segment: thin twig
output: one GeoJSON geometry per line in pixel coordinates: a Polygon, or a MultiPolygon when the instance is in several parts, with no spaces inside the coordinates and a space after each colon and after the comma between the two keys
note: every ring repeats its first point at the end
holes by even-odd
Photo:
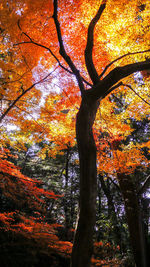
{"type": "Polygon", "coordinates": [[[139,188],[138,195],[142,195],[147,189],[150,185],[150,175],[149,175],[144,182],[144,183],[140,189],[139,188]]]}
{"type": "Polygon", "coordinates": [[[19,82],[23,77],[24,76],[30,71],[26,71],[24,74],[20,75],[20,77],[18,79],[11,81],[6,82],[8,81],[4,82],[0,83],[3,85],[5,84],[9,84],[17,82],[19,82]]]}
{"type": "Polygon", "coordinates": [[[15,106],[15,107],[23,112],[24,112],[30,116],[35,123],[39,126],[41,126],[39,127],[43,130],[39,133],[44,134],[42,133],[47,133],[46,129],[39,123],[37,122],[31,113],[32,112],[29,112],[21,108],[16,105],[15,106]]]}
{"type": "MultiPolygon", "coordinates": [[[[37,46],[41,47],[49,51],[50,53],[55,59],[58,63],[60,67],[70,74],[74,75],[75,73],[69,70],[69,69],[62,65],[62,64],[52,51],[49,47],[46,46],[41,44],[34,41],[33,40],[27,33],[23,32],[19,24],[18,26],[19,28],[22,32],[22,34],[24,34],[29,40],[30,41],[25,41],[14,44],[14,46],[16,46],[24,44],[33,44],[37,46]]],[[[85,83],[90,86],[92,86],[90,82],[89,84],[88,80],[87,82],[85,78],[81,77],[81,78],[83,81],[85,83]]]]}
{"type": "Polygon", "coordinates": [[[122,85],[131,89],[141,100],[150,106],[150,103],[148,102],[135,91],[131,86],[131,85],[126,84],[122,83],[122,85]]]}
{"type": "MultiPolygon", "coordinates": [[[[72,71],[71,71],[62,65],[59,60],[51,50],[50,48],[44,45],[38,43],[34,41],[28,36],[28,38],[29,38],[33,41],[25,41],[14,44],[14,46],[17,46],[23,44],[33,44],[37,46],[41,47],[49,51],[50,53],[55,59],[58,63],[60,67],[66,71],[71,74],[73,74],[72,71]]],[[[27,37],[27,34],[26,35],[27,37]]]]}
{"type": "Polygon", "coordinates": [[[53,71],[48,74],[43,78],[39,81],[37,82],[36,82],[29,87],[20,94],[10,105],[6,110],[0,117],[0,123],[1,123],[3,119],[8,113],[15,105],[21,98],[35,86],[38,84],[39,84],[43,82],[55,71],[58,66],[53,70],[53,71]]]}

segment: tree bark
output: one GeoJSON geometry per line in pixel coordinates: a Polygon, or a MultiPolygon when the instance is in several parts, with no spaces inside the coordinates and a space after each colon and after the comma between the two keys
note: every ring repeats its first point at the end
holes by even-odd
{"type": "Polygon", "coordinates": [[[146,257],[146,242],[144,232],[140,207],[136,191],[134,186],[134,182],[132,181],[132,177],[129,176],[124,174],[118,174],[118,179],[120,186],[121,191],[124,199],[125,204],[125,208],[127,219],[130,236],[130,240],[136,265],[138,267],[148,267],[148,265],[146,257]]]}
{"type": "Polygon", "coordinates": [[[87,98],[83,98],[80,109],[77,115],[76,124],[76,129],[78,149],[79,153],[80,165],[80,196],[79,205],[80,211],[78,224],[74,240],[71,263],[71,267],[84,267],[82,266],[90,267],[91,263],[91,259],[93,248],[93,235],[96,217],[96,208],[97,186],[97,181],[96,158],[96,147],[93,135],[92,128],[95,118],[97,110],[99,103],[98,101],[92,101],[87,98]]]}

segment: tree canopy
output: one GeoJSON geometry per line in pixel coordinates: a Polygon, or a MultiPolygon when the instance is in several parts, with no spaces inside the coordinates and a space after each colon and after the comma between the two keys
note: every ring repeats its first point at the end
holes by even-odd
{"type": "MultiPolygon", "coordinates": [[[[72,168],[78,164],[80,171],[80,175],[76,168],[72,173],[80,176],[79,182],[80,192],[79,219],[73,246],[72,261],[72,267],[89,266],[92,254],[94,228],[96,217],[97,181],[100,176],[101,185],[106,196],[109,189],[109,183],[106,191],[105,179],[112,179],[120,189],[125,202],[127,198],[131,204],[130,208],[134,208],[138,211],[134,218],[128,211],[129,206],[125,203],[131,242],[136,263],[141,260],[145,252],[140,252],[143,240],[140,234],[140,223],[137,227],[137,239],[133,240],[131,221],[138,219],[140,215],[142,197],[149,185],[149,155],[150,143],[149,139],[150,87],[150,33],[149,29],[150,21],[150,4],[148,0],[119,1],[104,0],[100,1],[74,0],[53,1],[41,0],[37,1],[25,0],[7,1],[1,0],[0,9],[0,38],[1,42],[0,63],[0,155],[1,159],[0,168],[0,187],[4,198],[11,199],[15,204],[15,209],[1,213],[1,221],[7,225],[8,220],[12,221],[15,213],[22,206],[27,206],[31,213],[35,210],[41,212],[48,199],[66,198],[71,185],[68,167],[72,168]],[[37,147],[38,153],[33,152],[36,161],[37,157],[42,160],[53,159],[56,163],[59,157],[60,164],[63,156],[65,166],[62,170],[62,185],[65,181],[63,194],[47,190],[39,180],[38,176],[29,178],[18,166],[17,158],[22,153],[26,153],[25,161],[30,149],[37,147]],[[135,201],[127,195],[129,191],[136,196],[135,201]],[[79,250],[85,255],[82,262],[79,250]],[[137,181],[137,171],[142,178],[137,181]],[[139,248],[136,242],[140,237],[139,248]],[[79,262],[74,261],[78,254],[79,262]],[[76,147],[78,147],[79,156],[77,156],[76,147]],[[89,239],[89,247],[85,245],[89,239]],[[85,258],[88,253],[90,258],[85,258]]],[[[72,245],[68,242],[67,249],[71,252],[72,245]]],[[[31,220],[27,225],[34,224],[35,218],[31,220]]],[[[146,260],[141,263],[143,267],[147,266],[146,260]]],[[[62,242],[55,237],[56,243],[62,242]]],[[[66,208],[67,202],[63,201],[66,208]]],[[[68,210],[64,209],[66,215],[68,210]]],[[[50,225],[48,227],[56,228],[50,225]]]]}

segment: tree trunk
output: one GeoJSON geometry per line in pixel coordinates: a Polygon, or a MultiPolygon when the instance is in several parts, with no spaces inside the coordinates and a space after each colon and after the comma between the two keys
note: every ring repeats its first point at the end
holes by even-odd
{"type": "Polygon", "coordinates": [[[98,214],[101,214],[102,210],[101,212],[102,207],[102,203],[101,194],[101,188],[102,190],[100,182],[98,179],[98,214]]]}
{"type": "Polygon", "coordinates": [[[68,201],[68,188],[69,172],[69,160],[70,152],[70,148],[68,147],[66,151],[66,156],[65,171],[65,189],[64,187],[65,191],[65,196],[63,202],[64,206],[65,220],[65,240],[68,240],[69,237],[68,237],[70,226],[70,219],[68,201]]]}
{"type": "Polygon", "coordinates": [[[137,267],[148,267],[146,256],[146,247],[145,240],[144,231],[142,223],[142,219],[141,214],[140,207],[136,191],[134,186],[134,182],[132,181],[132,177],[129,176],[124,174],[118,174],[118,179],[120,186],[121,192],[122,192],[125,204],[125,207],[128,224],[130,236],[130,239],[133,251],[135,262],[137,267]]]}
{"type": "Polygon", "coordinates": [[[143,198],[145,197],[141,198],[141,204],[142,212],[142,216],[144,227],[144,231],[146,242],[146,248],[147,258],[148,266],[150,266],[150,249],[149,234],[149,225],[150,209],[149,210],[150,199],[148,198],[143,198]]]}
{"type": "Polygon", "coordinates": [[[73,183],[74,183],[73,176],[73,172],[72,170],[71,179],[70,194],[70,225],[72,229],[73,227],[74,220],[75,208],[75,202],[74,198],[73,183]]]}
{"type": "Polygon", "coordinates": [[[100,183],[101,181],[101,186],[107,199],[108,205],[108,216],[111,221],[112,221],[114,228],[114,230],[113,230],[115,238],[114,238],[116,243],[120,246],[120,252],[122,252],[122,244],[121,231],[119,227],[119,224],[117,216],[115,209],[115,205],[113,200],[113,196],[111,191],[110,189],[109,180],[107,180],[107,186],[105,183],[104,179],[102,175],[99,175],[100,183]]]}
{"type": "Polygon", "coordinates": [[[97,179],[96,156],[96,147],[93,135],[92,128],[95,118],[97,110],[99,103],[98,101],[92,101],[87,98],[83,98],[80,109],[77,115],[76,126],[76,131],[78,148],[80,164],[80,193],[79,206],[80,210],[78,224],[77,229],[75,234],[73,250],[72,252],[71,267],[91,267],[91,258],[93,250],[93,235],[96,217],[96,208],[97,186],[97,179]]]}

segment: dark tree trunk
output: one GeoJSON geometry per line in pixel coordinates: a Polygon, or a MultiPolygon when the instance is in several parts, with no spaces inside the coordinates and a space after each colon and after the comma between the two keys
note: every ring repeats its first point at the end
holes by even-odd
{"type": "Polygon", "coordinates": [[[118,179],[120,186],[121,191],[124,199],[125,204],[125,208],[127,219],[130,236],[131,246],[132,246],[135,262],[137,267],[148,267],[148,265],[146,257],[146,245],[144,232],[140,207],[136,191],[134,186],[134,182],[132,181],[132,177],[129,176],[124,174],[118,174],[118,179]]]}
{"type": "Polygon", "coordinates": [[[96,217],[96,208],[97,186],[97,181],[96,158],[96,147],[93,135],[92,128],[95,118],[97,110],[99,103],[98,101],[92,101],[85,97],[82,101],[80,109],[77,115],[76,126],[77,141],[79,154],[80,164],[80,195],[79,206],[80,210],[78,224],[75,236],[73,249],[72,256],[71,267],[90,267],[91,263],[91,259],[93,248],[93,235],[96,217]]]}
{"type": "Polygon", "coordinates": [[[74,183],[73,176],[73,172],[72,172],[70,191],[70,225],[72,229],[73,227],[74,220],[75,208],[75,202],[74,198],[73,183],[74,183]]]}
{"type": "Polygon", "coordinates": [[[102,206],[101,193],[101,185],[99,181],[98,182],[98,214],[101,214],[102,210],[101,212],[102,206]]]}
{"type": "Polygon", "coordinates": [[[147,258],[148,266],[150,266],[150,249],[149,234],[149,224],[150,210],[149,206],[150,202],[150,199],[148,198],[141,198],[141,204],[142,212],[142,216],[144,227],[144,231],[146,242],[146,248],[147,258]]]}
{"type": "Polygon", "coordinates": [[[120,246],[120,250],[122,253],[122,244],[121,231],[118,225],[119,224],[117,216],[115,209],[115,205],[113,199],[112,193],[110,189],[109,181],[107,179],[107,186],[105,183],[104,179],[102,175],[99,175],[99,177],[101,184],[102,188],[107,199],[108,205],[108,215],[109,219],[113,222],[114,230],[115,239],[116,243],[120,246]]]}
{"type": "Polygon", "coordinates": [[[70,219],[68,201],[68,187],[69,171],[69,160],[70,152],[70,148],[68,147],[66,152],[66,156],[65,171],[65,195],[63,203],[64,205],[65,221],[65,230],[66,234],[65,235],[65,239],[68,240],[68,236],[70,227],[70,219]]]}
{"type": "MultiPolygon", "coordinates": [[[[75,236],[72,255],[71,264],[72,267],[90,267],[90,261],[92,253],[92,238],[94,229],[96,213],[96,199],[97,183],[96,160],[96,147],[93,135],[92,128],[95,118],[97,110],[99,104],[98,101],[104,98],[115,89],[123,84],[121,80],[126,77],[138,71],[150,69],[150,61],[138,62],[114,68],[105,76],[107,69],[115,62],[128,55],[133,55],[136,53],[129,53],[116,59],[106,66],[100,75],[98,73],[94,64],[92,55],[94,44],[94,29],[102,14],[106,6],[107,0],[103,0],[96,14],[89,24],[87,38],[87,42],[85,52],[85,62],[90,79],[91,77],[92,84],[91,88],[86,91],[84,83],[90,85],[81,75],[79,71],[69,55],[66,52],[61,32],[60,24],[58,18],[58,0],[54,0],[54,10],[53,17],[56,28],[59,45],[59,52],[69,67],[69,69],[63,66],[55,55],[55,58],[61,67],[68,72],[75,75],[82,97],[82,101],[80,109],[77,115],[76,130],[78,148],[80,163],[80,212],[77,230],[75,236]]],[[[130,85],[125,85],[127,88],[132,89],[130,85]]],[[[48,51],[53,55],[52,51],[48,47],[48,51]]],[[[135,224],[137,218],[135,216],[135,224]]],[[[148,52],[148,49],[143,52],[148,52]]],[[[144,53],[141,51],[137,53],[144,53]]]]}

